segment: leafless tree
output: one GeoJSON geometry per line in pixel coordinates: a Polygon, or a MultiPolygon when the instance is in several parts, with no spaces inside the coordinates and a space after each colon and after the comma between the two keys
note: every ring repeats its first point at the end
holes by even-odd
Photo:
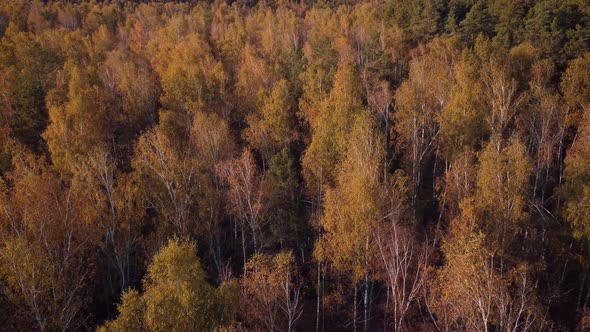
{"type": "Polygon", "coordinates": [[[376,232],[376,239],[378,246],[387,280],[388,288],[391,293],[390,301],[392,306],[391,311],[393,318],[393,329],[396,331],[403,331],[405,320],[410,309],[420,295],[423,288],[427,280],[426,276],[427,268],[430,252],[428,246],[418,243],[411,232],[404,226],[400,225],[396,222],[393,222],[385,228],[376,232]]]}
{"type": "Polygon", "coordinates": [[[244,262],[246,262],[245,229],[245,225],[249,226],[251,230],[254,249],[256,251],[258,246],[257,235],[264,220],[263,216],[265,208],[264,199],[264,193],[262,183],[262,177],[256,173],[257,171],[251,151],[245,150],[242,154],[241,158],[222,163],[217,166],[217,173],[228,185],[227,197],[230,213],[239,221],[242,235],[242,247],[244,262]]]}
{"type": "Polygon", "coordinates": [[[291,279],[292,277],[289,272],[286,277],[281,281],[280,286],[281,290],[281,294],[279,298],[279,304],[281,309],[284,313],[287,319],[287,324],[288,330],[290,332],[294,330],[295,323],[299,320],[303,312],[303,308],[301,300],[301,286],[294,284],[291,279]]]}

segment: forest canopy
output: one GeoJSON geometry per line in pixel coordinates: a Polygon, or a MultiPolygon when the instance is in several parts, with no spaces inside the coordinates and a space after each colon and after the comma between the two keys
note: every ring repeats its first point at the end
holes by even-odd
{"type": "Polygon", "coordinates": [[[84,331],[590,331],[590,2],[583,0],[497,0],[253,1],[53,1],[3,0],[0,9],[0,330],[84,331]]]}

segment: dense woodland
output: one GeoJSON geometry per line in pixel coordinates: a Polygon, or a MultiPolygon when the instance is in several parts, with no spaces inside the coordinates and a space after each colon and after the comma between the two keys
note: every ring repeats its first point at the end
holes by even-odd
{"type": "Polygon", "coordinates": [[[583,0],[513,0],[251,1],[238,2],[3,1],[0,9],[0,330],[12,331],[414,331],[590,331],[590,2],[583,0]]]}

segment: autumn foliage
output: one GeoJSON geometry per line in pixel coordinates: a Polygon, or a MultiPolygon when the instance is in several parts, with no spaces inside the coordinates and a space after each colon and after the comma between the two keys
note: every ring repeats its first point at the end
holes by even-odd
{"type": "Polygon", "coordinates": [[[590,329],[590,4],[582,0],[253,1],[60,1],[8,0],[0,2],[0,330],[81,331],[563,331],[590,329]]]}

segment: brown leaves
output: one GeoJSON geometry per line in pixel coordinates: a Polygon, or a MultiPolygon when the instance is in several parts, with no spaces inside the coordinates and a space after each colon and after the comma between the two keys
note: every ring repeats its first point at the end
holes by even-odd
{"type": "Polygon", "coordinates": [[[232,160],[219,164],[216,169],[218,176],[226,182],[228,186],[227,197],[229,211],[240,223],[249,225],[253,233],[253,239],[256,247],[256,236],[264,222],[265,204],[264,192],[260,175],[259,175],[251,152],[245,149],[240,158],[232,160]]]}
{"type": "Polygon", "coordinates": [[[86,288],[93,274],[93,248],[100,236],[83,217],[84,211],[73,196],[70,184],[66,179],[60,178],[52,168],[45,165],[44,161],[25,154],[20,154],[14,157],[15,170],[11,175],[11,183],[13,190],[2,202],[2,220],[9,226],[1,236],[4,240],[0,250],[0,269],[9,283],[8,289],[14,303],[18,303],[25,311],[25,318],[32,313],[38,329],[77,329],[84,320],[83,307],[87,305],[86,288]]]}
{"type": "Polygon", "coordinates": [[[302,305],[300,295],[301,287],[298,280],[299,276],[296,269],[294,255],[290,252],[284,251],[273,257],[261,254],[254,255],[247,264],[242,281],[243,293],[243,306],[244,318],[255,328],[265,328],[271,331],[281,328],[291,332],[302,313],[302,305]]]}

